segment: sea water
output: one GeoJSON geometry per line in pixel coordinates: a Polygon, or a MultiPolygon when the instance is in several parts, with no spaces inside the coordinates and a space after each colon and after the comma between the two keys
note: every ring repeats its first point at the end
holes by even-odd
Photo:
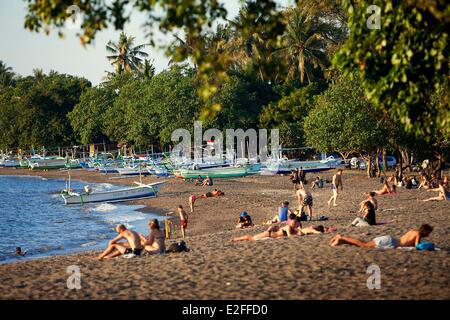
{"type": "MultiPolygon", "coordinates": [[[[29,258],[38,257],[104,248],[107,246],[108,241],[117,235],[114,229],[116,224],[121,223],[140,233],[148,234],[147,220],[155,218],[163,218],[154,214],[144,213],[137,211],[143,207],[135,205],[100,203],[101,204],[64,205],[64,201],[59,192],[65,187],[65,180],[59,179],[50,179],[33,176],[0,176],[0,227],[3,231],[0,243],[0,263],[10,262],[29,258]],[[15,247],[21,247],[22,251],[27,251],[26,257],[15,256],[15,247]]],[[[121,188],[107,183],[99,184],[89,184],[94,191],[106,190],[121,188]]],[[[79,191],[88,183],[72,180],[71,185],[72,189],[79,191]]]]}

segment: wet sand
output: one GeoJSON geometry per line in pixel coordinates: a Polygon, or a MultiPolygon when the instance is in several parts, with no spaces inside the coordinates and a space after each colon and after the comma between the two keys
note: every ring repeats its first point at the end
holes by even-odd
{"type": "MultiPolygon", "coordinates": [[[[361,193],[380,188],[379,179],[367,179],[363,172],[346,170],[343,175],[344,189],[338,200],[338,207],[328,209],[327,201],[332,193],[328,182],[323,189],[313,189],[315,218],[321,215],[329,217],[328,221],[303,222],[304,226],[323,224],[338,228],[336,233],[254,241],[230,242],[231,238],[245,234],[253,235],[266,229],[262,222],[274,216],[282,200],[290,200],[292,209],[297,206],[292,185],[286,176],[254,176],[232,179],[214,179],[215,187],[197,187],[180,179],[148,177],[143,178],[143,182],[168,181],[158,198],[132,202],[147,205],[146,211],[161,213],[175,210],[180,203],[187,208],[189,194],[199,194],[218,188],[225,192],[225,197],[197,200],[196,212],[190,215],[186,241],[191,252],[139,257],[130,259],[119,258],[100,262],[93,259],[99,252],[90,252],[23,261],[0,265],[0,299],[450,299],[449,255],[450,201],[426,202],[419,201],[437,194],[420,190],[407,190],[399,187],[399,194],[379,196],[378,222],[388,222],[382,225],[362,228],[348,227],[352,220],[357,216],[358,204],[364,197],[361,193]],[[337,233],[367,240],[386,234],[399,236],[411,228],[419,227],[423,223],[429,223],[435,228],[428,240],[442,249],[434,252],[409,251],[396,249],[387,250],[365,249],[347,246],[331,247],[328,241],[337,233]],[[67,289],[68,266],[77,265],[81,272],[81,290],[67,289]],[[367,267],[377,265],[381,272],[381,289],[367,289],[367,267]],[[241,210],[249,212],[257,226],[244,230],[236,230],[234,226],[241,210]]],[[[129,185],[137,178],[113,179],[108,175],[80,170],[72,170],[72,178],[90,182],[104,182],[129,185]]],[[[2,168],[0,174],[38,175],[49,178],[65,178],[67,173],[56,171],[44,172],[2,168]]],[[[334,171],[319,174],[322,178],[330,180],[334,171]]]]}

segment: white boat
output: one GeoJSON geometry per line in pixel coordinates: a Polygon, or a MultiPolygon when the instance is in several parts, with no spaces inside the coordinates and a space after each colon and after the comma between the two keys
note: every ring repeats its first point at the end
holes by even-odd
{"type": "Polygon", "coordinates": [[[273,163],[266,163],[262,174],[286,174],[290,173],[292,169],[297,169],[302,168],[304,172],[319,172],[337,168],[337,160],[333,157],[326,158],[328,159],[307,161],[289,160],[284,159],[273,163]]]}
{"type": "Polygon", "coordinates": [[[61,193],[61,195],[65,202],[65,204],[79,204],[90,203],[107,202],[109,203],[114,202],[118,202],[148,198],[157,197],[157,194],[162,186],[166,181],[159,182],[148,184],[143,184],[138,182],[134,182],[138,185],[135,187],[112,190],[97,192],[90,192],[89,188],[85,188],[84,193],[75,193],[68,188],[61,193]]]}

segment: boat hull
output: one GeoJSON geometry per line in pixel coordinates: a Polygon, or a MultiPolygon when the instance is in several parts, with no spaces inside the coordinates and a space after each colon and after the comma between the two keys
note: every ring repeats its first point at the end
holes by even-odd
{"type": "Polygon", "coordinates": [[[102,192],[85,194],[61,194],[66,204],[73,204],[96,203],[105,202],[109,203],[114,202],[120,202],[139,199],[156,197],[158,192],[160,188],[165,182],[160,182],[153,184],[130,188],[127,189],[113,190],[102,192]]]}
{"type": "Polygon", "coordinates": [[[248,169],[245,167],[240,167],[238,168],[219,168],[213,169],[195,170],[181,169],[176,171],[175,174],[176,177],[186,179],[196,179],[199,175],[203,178],[209,177],[212,178],[225,178],[240,177],[248,175],[248,169]]]}

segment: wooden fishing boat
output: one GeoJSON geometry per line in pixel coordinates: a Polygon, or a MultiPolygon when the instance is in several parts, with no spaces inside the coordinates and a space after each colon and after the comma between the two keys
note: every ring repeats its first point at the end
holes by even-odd
{"type": "Polygon", "coordinates": [[[167,181],[155,182],[157,183],[145,184],[134,182],[138,185],[135,187],[126,188],[97,192],[91,192],[87,186],[83,193],[75,193],[69,188],[62,191],[61,195],[64,200],[65,204],[78,204],[91,203],[108,202],[108,203],[115,202],[119,202],[133,200],[156,197],[160,189],[167,181]]]}
{"type": "Polygon", "coordinates": [[[197,170],[183,169],[175,170],[174,175],[179,178],[188,179],[195,179],[199,177],[206,178],[207,176],[211,178],[227,178],[247,176],[249,174],[249,170],[247,166],[237,167],[233,167],[225,167],[205,169],[197,170]]]}

